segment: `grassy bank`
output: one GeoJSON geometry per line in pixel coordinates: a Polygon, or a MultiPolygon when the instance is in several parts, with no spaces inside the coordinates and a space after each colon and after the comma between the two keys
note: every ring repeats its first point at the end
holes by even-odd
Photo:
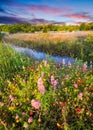
{"type": "MultiPolygon", "coordinates": [[[[43,61],[39,63],[38,61],[34,61],[30,59],[25,57],[14,51],[9,47],[6,47],[1,44],[0,45],[0,100],[0,130],[56,130],[93,130],[93,69],[88,70],[86,64],[85,64],[81,67],[73,65],[65,66],[66,65],[60,66],[59,66],[52,62],[47,61],[43,61]]],[[[91,62],[91,66],[92,68],[92,64],[91,62]]]]}
{"type": "Polygon", "coordinates": [[[8,43],[14,44],[20,46],[31,48],[36,50],[46,52],[48,54],[62,56],[67,56],[76,58],[81,59],[84,61],[88,60],[86,61],[90,62],[92,60],[93,62],[93,36],[92,32],[71,32],[73,33],[68,33],[50,34],[52,33],[44,34],[17,34],[9,35],[4,37],[4,41],[6,41],[8,43]]]}

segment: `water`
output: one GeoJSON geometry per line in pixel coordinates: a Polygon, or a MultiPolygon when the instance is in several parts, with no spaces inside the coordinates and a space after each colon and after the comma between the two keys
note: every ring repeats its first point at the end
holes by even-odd
{"type": "Polygon", "coordinates": [[[58,56],[46,55],[48,54],[44,53],[39,51],[37,51],[27,48],[21,47],[13,45],[12,44],[12,48],[17,51],[30,57],[33,57],[34,59],[41,60],[48,59],[48,58],[56,62],[57,63],[61,63],[61,65],[63,61],[63,64],[71,64],[69,63],[73,64],[75,61],[75,59],[73,58],[62,56],[64,57],[58,56]]]}

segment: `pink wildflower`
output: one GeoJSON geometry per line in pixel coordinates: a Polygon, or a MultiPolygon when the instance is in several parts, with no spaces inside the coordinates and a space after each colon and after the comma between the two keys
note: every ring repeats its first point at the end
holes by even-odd
{"type": "Polygon", "coordinates": [[[70,61],[68,62],[68,66],[71,66],[72,65],[70,61]]]}
{"type": "Polygon", "coordinates": [[[42,85],[38,85],[38,89],[41,94],[44,94],[46,92],[45,87],[43,84],[42,85]]]}
{"type": "Polygon", "coordinates": [[[82,99],[83,95],[82,93],[79,93],[78,96],[79,99],[82,99]]]}
{"type": "Polygon", "coordinates": [[[46,92],[45,87],[43,81],[44,80],[40,77],[38,80],[37,84],[38,88],[38,89],[42,95],[43,94],[46,92]]]}
{"type": "Polygon", "coordinates": [[[54,80],[53,87],[54,85],[54,89],[56,89],[57,85],[57,80],[54,80]]]}
{"type": "Polygon", "coordinates": [[[24,112],[22,112],[22,116],[26,116],[26,113],[24,112]]]}
{"type": "Polygon", "coordinates": [[[63,65],[67,64],[65,63],[65,59],[63,59],[62,62],[63,65]]]}
{"type": "Polygon", "coordinates": [[[28,123],[32,123],[33,121],[32,117],[29,117],[28,119],[28,123]]]}
{"type": "Polygon", "coordinates": [[[75,82],[74,87],[77,88],[78,88],[78,86],[75,82]]]}
{"type": "Polygon", "coordinates": [[[14,96],[13,95],[9,95],[10,100],[13,101],[14,101],[14,96]]]}
{"type": "Polygon", "coordinates": [[[39,109],[41,105],[41,104],[38,100],[34,99],[31,100],[31,104],[35,109],[39,109]]]}
{"type": "Polygon", "coordinates": [[[83,72],[84,71],[87,70],[87,66],[85,62],[82,67],[83,72]]]}
{"type": "Polygon", "coordinates": [[[51,76],[50,83],[51,81],[51,83],[54,87],[55,90],[57,86],[57,80],[55,80],[54,76],[51,76]]]}
{"type": "Polygon", "coordinates": [[[68,74],[65,76],[67,80],[68,78],[69,80],[69,75],[68,74]]]}

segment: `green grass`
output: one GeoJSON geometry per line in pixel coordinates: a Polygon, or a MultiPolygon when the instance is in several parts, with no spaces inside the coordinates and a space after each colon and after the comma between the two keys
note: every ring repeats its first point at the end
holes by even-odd
{"type": "Polygon", "coordinates": [[[0,87],[1,89],[3,85],[4,87],[6,80],[7,80],[12,77],[16,74],[23,70],[23,68],[29,65],[30,66],[32,65],[32,61],[34,60],[32,60],[27,57],[27,58],[24,56],[15,51],[10,47],[8,46],[4,46],[1,42],[0,44],[0,80],[1,78],[0,83],[0,87]]]}

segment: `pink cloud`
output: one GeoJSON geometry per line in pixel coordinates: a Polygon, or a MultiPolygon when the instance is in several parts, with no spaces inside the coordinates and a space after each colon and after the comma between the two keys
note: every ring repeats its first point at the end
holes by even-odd
{"type": "Polygon", "coordinates": [[[51,14],[60,14],[67,11],[72,10],[69,8],[58,8],[46,5],[37,5],[29,4],[29,5],[21,3],[13,2],[9,3],[11,2],[7,3],[8,6],[12,6],[13,8],[13,6],[19,8],[23,8],[29,11],[37,11],[51,14]]]}
{"type": "Polygon", "coordinates": [[[43,6],[39,5],[32,5],[28,7],[30,8],[29,9],[34,11],[38,11],[46,13],[55,14],[59,14],[65,11],[71,10],[68,8],[55,8],[50,6],[42,5],[43,6]]]}
{"type": "Polygon", "coordinates": [[[68,14],[70,15],[66,15],[71,18],[84,19],[88,19],[90,18],[86,15],[80,14],[68,14]]]}
{"type": "Polygon", "coordinates": [[[66,14],[61,15],[63,16],[76,19],[81,19],[88,20],[92,18],[88,13],[89,12],[80,12],[82,13],[78,13],[66,14]]]}

